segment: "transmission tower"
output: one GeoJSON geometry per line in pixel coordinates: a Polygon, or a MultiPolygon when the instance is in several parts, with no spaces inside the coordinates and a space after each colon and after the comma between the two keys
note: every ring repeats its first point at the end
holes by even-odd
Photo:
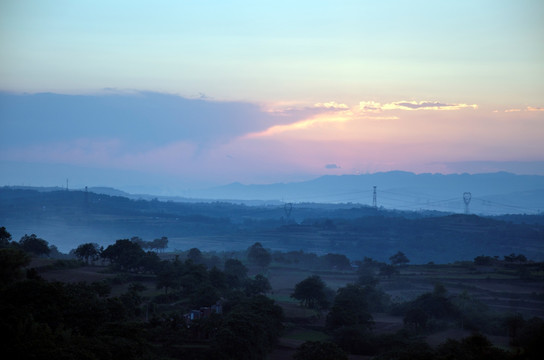
{"type": "Polygon", "coordinates": [[[284,206],[284,210],[286,221],[289,222],[291,213],[292,212],[293,204],[291,203],[286,203],[284,206]]]}
{"type": "Polygon", "coordinates": [[[469,214],[469,206],[471,199],[471,193],[469,192],[464,192],[463,195],[463,199],[465,206],[465,214],[469,214]]]}
{"type": "Polygon", "coordinates": [[[377,186],[373,186],[373,205],[372,205],[376,210],[377,208],[377,186]]]}

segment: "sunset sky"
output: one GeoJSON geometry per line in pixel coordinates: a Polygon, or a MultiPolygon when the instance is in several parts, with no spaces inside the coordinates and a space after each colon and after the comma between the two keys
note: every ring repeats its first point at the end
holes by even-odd
{"type": "Polygon", "coordinates": [[[544,2],[540,0],[400,1],[59,1],[3,0],[0,4],[0,161],[0,185],[62,185],[68,177],[76,187],[106,185],[129,189],[140,187],[173,193],[186,189],[225,184],[236,181],[248,184],[299,181],[327,174],[355,174],[394,170],[441,173],[509,171],[516,173],[544,175],[544,2]]]}

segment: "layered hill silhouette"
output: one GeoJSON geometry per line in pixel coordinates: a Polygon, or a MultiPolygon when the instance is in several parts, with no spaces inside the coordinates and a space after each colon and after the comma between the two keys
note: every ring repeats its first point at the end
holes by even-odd
{"type": "Polygon", "coordinates": [[[294,203],[288,208],[283,204],[271,204],[256,206],[221,201],[190,202],[132,199],[122,196],[113,196],[86,191],[71,191],[55,189],[22,189],[3,187],[0,191],[0,226],[5,226],[16,241],[25,234],[36,234],[66,252],[85,242],[94,242],[105,247],[119,239],[138,236],[148,241],[165,236],[169,238],[169,250],[185,250],[195,247],[210,251],[224,251],[245,249],[255,242],[260,242],[266,247],[273,250],[314,252],[318,254],[335,253],[345,254],[354,260],[371,257],[384,262],[400,249],[415,263],[445,263],[460,260],[471,260],[478,255],[501,256],[521,253],[534,260],[544,260],[544,215],[507,215],[488,217],[430,211],[398,211],[351,203],[334,204],[294,203]]]}
{"type": "Polygon", "coordinates": [[[376,185],[377,205],[389,209],[414,210],[433,210],[457,213],[465,212],[463,197],[464,192],[472,193],[469,208],[470,213],[491,215],[506,214],[537,214],[544,210],[544,176],[532,175],[519,175],[503,172],[483,174],[416,174],[408,172],[395,171],[371,174],[334,176],[323,176],[313,180],[295,183],[280,183],[265,185],[245,185],[237,183],[205,190],[192,192],[191,196],[199,198],[227,200],[225,199],[250,200],[260,199],[277,200],[285,202],[350,203],[373,205],[373,190],[376,185]]]}

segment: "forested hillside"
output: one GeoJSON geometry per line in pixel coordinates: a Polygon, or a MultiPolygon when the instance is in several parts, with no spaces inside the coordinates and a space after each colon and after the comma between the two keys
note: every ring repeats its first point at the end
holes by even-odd
{"type": "Polygon", "coordinates": [[[170,239],[169,248],[174,249],[192,248],[191,243],[196,241],[202,249],[211,250],[241,249],[258,240],[270,249],[295,250],[304,249],[318,253],[336,252],[346,254],[353,258],[368,256],[384,260],[394,251],[403,250],[415,263],[446,262],[473,258],[479,255],[525,254],[536,260],[544,260],[544,216],[504,215],[498,218],[430,212],[412,212],[390,211],[352,204],[320,204],[304,203],[289,205],[250,206],[223,202],[189,203],[137,200],[82,191],[42,191],[1,188],[0,193],[0,223],[9,228],[17,239],[25,234],[37,233],[67,252],[77,243],[89,241],[105,245],[117,239],[137,236],[151,240],[165,235],[170,239]]]}

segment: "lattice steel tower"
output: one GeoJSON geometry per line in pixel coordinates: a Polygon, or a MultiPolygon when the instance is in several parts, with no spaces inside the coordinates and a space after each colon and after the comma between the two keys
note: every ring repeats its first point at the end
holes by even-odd
{"type": "Polygon", "coordinates": [[[471,199],[471,193],[469,192],[464,192],[463,195],[463,199],[465,206],[465,214],[469,214],[469,206],[471,199]]]}
{"type": "Polygon", "coordinates": [[[373,186],[373,205],[372,205],[376,210],[377,208],[377,186],[373,186]]]}

